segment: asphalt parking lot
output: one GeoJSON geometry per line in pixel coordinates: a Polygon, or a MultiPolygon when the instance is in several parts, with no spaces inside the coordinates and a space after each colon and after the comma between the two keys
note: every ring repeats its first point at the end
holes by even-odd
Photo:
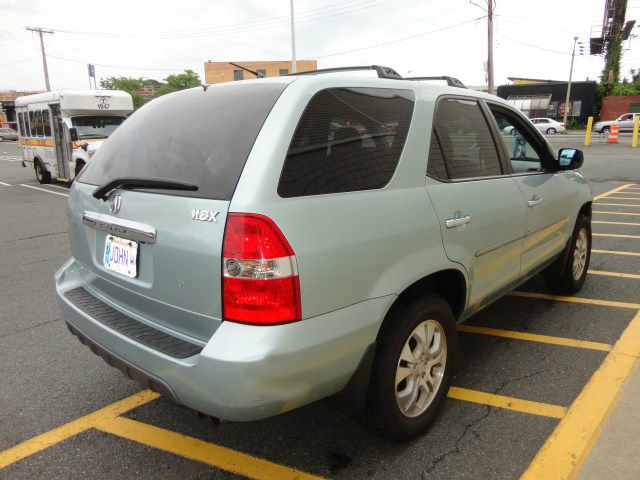
{"type": "MultiPolygon", "coordinates": [[[[389,444],[366,432],[357,422],[319,402],[262,422],[216,426],[140,387],[88,351],[67,331],[54,299],[53,274],[70,255],[66,234],[66,184],[38,185],[31,170],[20,167],[17,144],[0,142],[0,406],[0,478],[78,478],[197,479],[250,478],[261,479],[364,478],[409,479],[534,478],[543,469],[569,475],[584,460],[596,429],[632,367],[640,323],[640,150],[630,148],[630,137],[622,136],[619,145],[607,145],[596,137],[585,151],[584,172],[591,178],[594,193],[593,252],[587,284],[576,297],[549,296],[542,280],[535,278],[460,326],[460,360],[453,386],[440,416],[427,436],[406,445],[389,444]],[[574,454],[572,460],[559,452],[574,454]]],[[[582,145],[579,136],[554,136],[551,142],[557,147],[582,145]]]]}

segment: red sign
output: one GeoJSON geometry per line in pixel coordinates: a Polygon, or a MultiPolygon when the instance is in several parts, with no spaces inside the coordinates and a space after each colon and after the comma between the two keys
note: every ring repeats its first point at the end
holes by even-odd
{"type": "Polygon", "coordinates": [[[567,115],[571,115],[572,111],[572,107],[570,103],[568,104],[563,102],[558,105],[558,113],[563,116],[565,115],[565,110],[567,115]]]}

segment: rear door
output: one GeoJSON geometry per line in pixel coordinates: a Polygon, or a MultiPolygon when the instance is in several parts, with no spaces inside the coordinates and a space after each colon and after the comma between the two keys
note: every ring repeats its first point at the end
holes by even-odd
{"type": "Polygon", "coordinates": [[[500,134],[502,153],[507,159],[513,174],[513,179],[521,192],[526,206],[526,228],[522,256],[522,272],[524,276],[553,259],[565,246],[573,227],[569,221],[575,213],[574,209],[578,202],[581,185],[577,184],[571,173],[555,172],[553,166],[553,155],[548,144],[543,137],[531,127],[522,115],[507,106],[489,103],[488,106],[495,121],[495,130],[499,133],[510,127],[518,132],[518,136],[500,134]],[[515,138],[521,138],[521,143],[516,156],[514,146],[515,138]]]}
{"type": "Polygon", "coordinates": [[[115,304],[126,312],[171,333],[203,340],[210,338],[221,320],[221,253],[228,206],[249,154],[265,120],[286,84],[267,83],[235,84],[187,90],[154,100],[133,114],[105,142],[73,185],[70,201],[69,237],[73,256],[83,267],[81,272],[91,292],[115,304]],[[197,185],[198,191],[127,188],[115,189],[104,201],[91,196],[97,187],[119,177],[139,177],[182,181],[197,185]]]}
{"type": "Polygon", "coordinates": [[[520,275],[520,259],[524,229],[525,206],[522,197],[514,181],[504,169],[496,149],[495,139],[488,127],[486,113],[474,98],[444,98],[439,101],[436,111],[429,155],[427,191],[439,218],[445,251],[450,259],[463,265],[470,276],[470,294],[469,302],[472,308],[479,308],[501,294],[516,282],[520,275]]]}

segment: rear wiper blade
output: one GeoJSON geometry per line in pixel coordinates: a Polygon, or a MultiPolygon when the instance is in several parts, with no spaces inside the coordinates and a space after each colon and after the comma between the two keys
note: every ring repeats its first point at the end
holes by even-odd
{"type": "Polygon", "coordinates": [[[141,188],[160,189],[173,190],[198,191],[198,186],[194,184],[186,182],[168,179],[158,178],[132,177],[121,177],[113,179],[97,188],[91,195],[97,199],[101,199],[105,201],[113,191],[118,188],[141,188]]]}

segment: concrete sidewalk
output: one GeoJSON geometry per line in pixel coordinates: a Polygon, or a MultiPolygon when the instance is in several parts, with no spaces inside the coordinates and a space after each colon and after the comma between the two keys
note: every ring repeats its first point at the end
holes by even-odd
{"type": "Polygon", "coordinates": [[[608,478],[618,480],[635,480],[640,479],[640,369],[637,369],[639,360],[636,360],[635,373],[623,391],[619,401],[607,422],[603,425],[601,434],[593,447],[580,472],[576,477],[577,480],[587,480],[608,478]]]}

